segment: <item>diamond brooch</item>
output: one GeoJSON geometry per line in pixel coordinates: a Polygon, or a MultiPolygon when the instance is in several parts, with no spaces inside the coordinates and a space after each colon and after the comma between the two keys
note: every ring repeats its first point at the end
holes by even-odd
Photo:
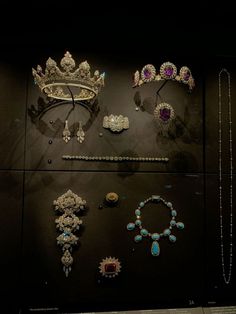
{"type": "Polygon", "coordinates": [[[81,210],[85,210],[86,201],[74,193],[70,189],[64,194],[57,198],[59,199],[53,201],[54,208],[56,212],[63,214],[59,218],[55,219],[56,228],[61,232],[57,239],[57,243],[62,249],[63,254],[61,258],[61,261],[63,265],[63,270],[67,278],[69,273],[71,270],[71,266],[73,263],[73,258],[71,254],[73,246],[77,245],[79,239],[74,233],[78,231],[82,222],[75,214],[81,210]]]}
{"type": "Polygon", "coordinates": [[[110,129],[113,132],[121,132],[121,131],[129,128],[129,122],[128,117],[123,117],[125,116],[119,115],[119,116],[111,114],[112,115],[106,116],[104,117],[103,122],[103,127],[106,128],[110,129]]]}
{"type": "Polygon", "coordinates": [[[107,257],[101,261],[99,268],[101,275],[107,278],[113,278],[117,276],[121,270],[121,264],[117,258],[111,257],[107,257]]]}
{"type": "Polygon", "coordinates": [[[164,102],[157,105],[154,111],[154,117],[158,124],[160,128],[161,132],[163,136],[167,136],[169,128],[171,127],[173,122],[175,118],[175,113],[173,107],[169,104],[164,102]]]}

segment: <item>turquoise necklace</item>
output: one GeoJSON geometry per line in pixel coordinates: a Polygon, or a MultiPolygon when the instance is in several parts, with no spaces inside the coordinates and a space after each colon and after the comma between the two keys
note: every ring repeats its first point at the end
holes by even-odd
{"type": "Polygon", "coordinates": [[[166,201],[158,195],[152,195],[152,196],[143,201],[139,203],[139,205],[135,211],[136,218],[135,222],[128,223],[127,228],[127,230],[132,231],[137,227],[139,230],[139,234],[134,237],[134,241],[137,243],[141,241],[143,238],[147,237],[151,238],[152,242],[151,249],[151,254],[154,256],[158,256],[160,255],[160,251],[159,240],[164,237],[169,238],[170,242],[174,243],[175,241],[176,243],[176,236],[172,234],[172,230],[175,226],[179,229],[184,229],[184,225],[183,222],[176,222],[177,211],[173,209],[172,203],[166,201]],[[165,205],[170,209],[171,217],[170,223],[168,228],[164,229],[162,233],[150,233],[147,229],[143,228],[141,218],[141,211],[143,208],[148,202],[158,203],[162,202],[165,205]]]}

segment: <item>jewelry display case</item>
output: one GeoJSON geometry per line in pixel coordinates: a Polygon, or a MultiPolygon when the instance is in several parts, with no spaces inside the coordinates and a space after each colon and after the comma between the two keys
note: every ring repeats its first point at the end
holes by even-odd
{"type": "Polygon", "coordinates": [[[83,49],[74,43],[64,46],[62,41],[60,47],[33,46],[16,61],[13,53],[0,59],[0,81],[3,87],[0,97],[1,179],[0,199],[2,228],[0,228],[2,283],[0,291],[6,301],[6,309],[14,309],[24,313],[49,311],[58,313],[111,312],[137,312],[213,314],[220,305],[225,307],[235,305],[235,212],[234,208],[235,182],[235,142],[236,57],[185,54],[175,50],[168,54],[160,49],[138,53],[128,49],[121,52],[115,50],[83,49]],[[63,99],[58,99],[63,85],[63,99]],[[66,77],[66,82],[58,81],[66,77]]]}

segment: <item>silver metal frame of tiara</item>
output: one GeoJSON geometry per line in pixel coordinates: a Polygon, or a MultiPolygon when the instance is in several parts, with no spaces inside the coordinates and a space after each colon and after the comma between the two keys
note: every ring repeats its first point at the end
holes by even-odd
{"type": "Polygon", "coordinates": [[[163,136],[168,137],[168,132],[173,123],[173,122],[175,118],[175,113],[173,107],[169,104],[164,102],[157,105],[154,111],[154,117],[158,124],[160,131],[163,136]]]}
{"type": "Polygon", "coordinates": [[[128,117],[125,117],[121,115],[114,115],[112,114],[108,116],[104,116],[103,121],[103,127],[106,128],[110,129],[113,132],[120,132],[129,128],[129,122],[128,117]]]}
{"type": "Polygon", "coordinates": [[[99,93],[101,89],[104,85],[105,73],[100,74],[98,70],[95,71],[93,76],[91,76],[89,63],[86,61],[81,62],[76,69],[76,64],[71,54],[67,51],[64,55],[60,62],[61,69],[58,67],[56,62],[51,58],[48,59],[46,63],[45,73],[44,74],[42,68],[39,64],[36,70],[32,67],[32,73],[34,78],[35,84],[37,84],[42,92],[43,92],[49,97],[55,99],[62,100],[85,101],[89,101],[94,99],[99,93]],[[73,97],[70,93],[73,92],[73,97]],[[68,90],[72,91],[68,93],[68,90]]]}
{"type": "Polygon", "coordinates": [[[55,220],[56,227],[61,233],[57,238],[57,243],[62,249],[63,254],[61,258],[61,261],[63,265],[63,271],[65,272],[66,278],[68,275],[71,270],[71,266],[73,263],[73,258],[71,254],[73,246],[77,245],[79,238],[73,233],[80,229],[82,222],[75,214],[81,210],[85,210],[86,201],[70,190],[68,191],[53,201],[54,208],[56,212],[63,213],[60,217],[55,220]]]}

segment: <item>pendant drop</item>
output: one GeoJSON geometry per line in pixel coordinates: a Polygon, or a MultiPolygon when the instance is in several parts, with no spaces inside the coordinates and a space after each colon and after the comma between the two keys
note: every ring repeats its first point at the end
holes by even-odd
{"type": "Polygon", "coordinates": [[[153,241],[151,248],[151,254],[154,256],[159,256],[160,252],[160,247],[158,242],[157,241],[153,241]]]}
{"type": "Polygon", "coordinates": [[[68,124],[68,120],[65,120],[65,125],[62,136],[63,136],[63,139],[67,144],[71,138],[71,132],[69,130],[68,124]]]}
{"type": "Polygon", "coordinates": [[[83,122],[79,121],[79,128],[77,132],[77,140],[80,144],[81,143],[84,141],[85,137],[85,132],[84,132],[82,127],[82,123],[83,122]]]}

